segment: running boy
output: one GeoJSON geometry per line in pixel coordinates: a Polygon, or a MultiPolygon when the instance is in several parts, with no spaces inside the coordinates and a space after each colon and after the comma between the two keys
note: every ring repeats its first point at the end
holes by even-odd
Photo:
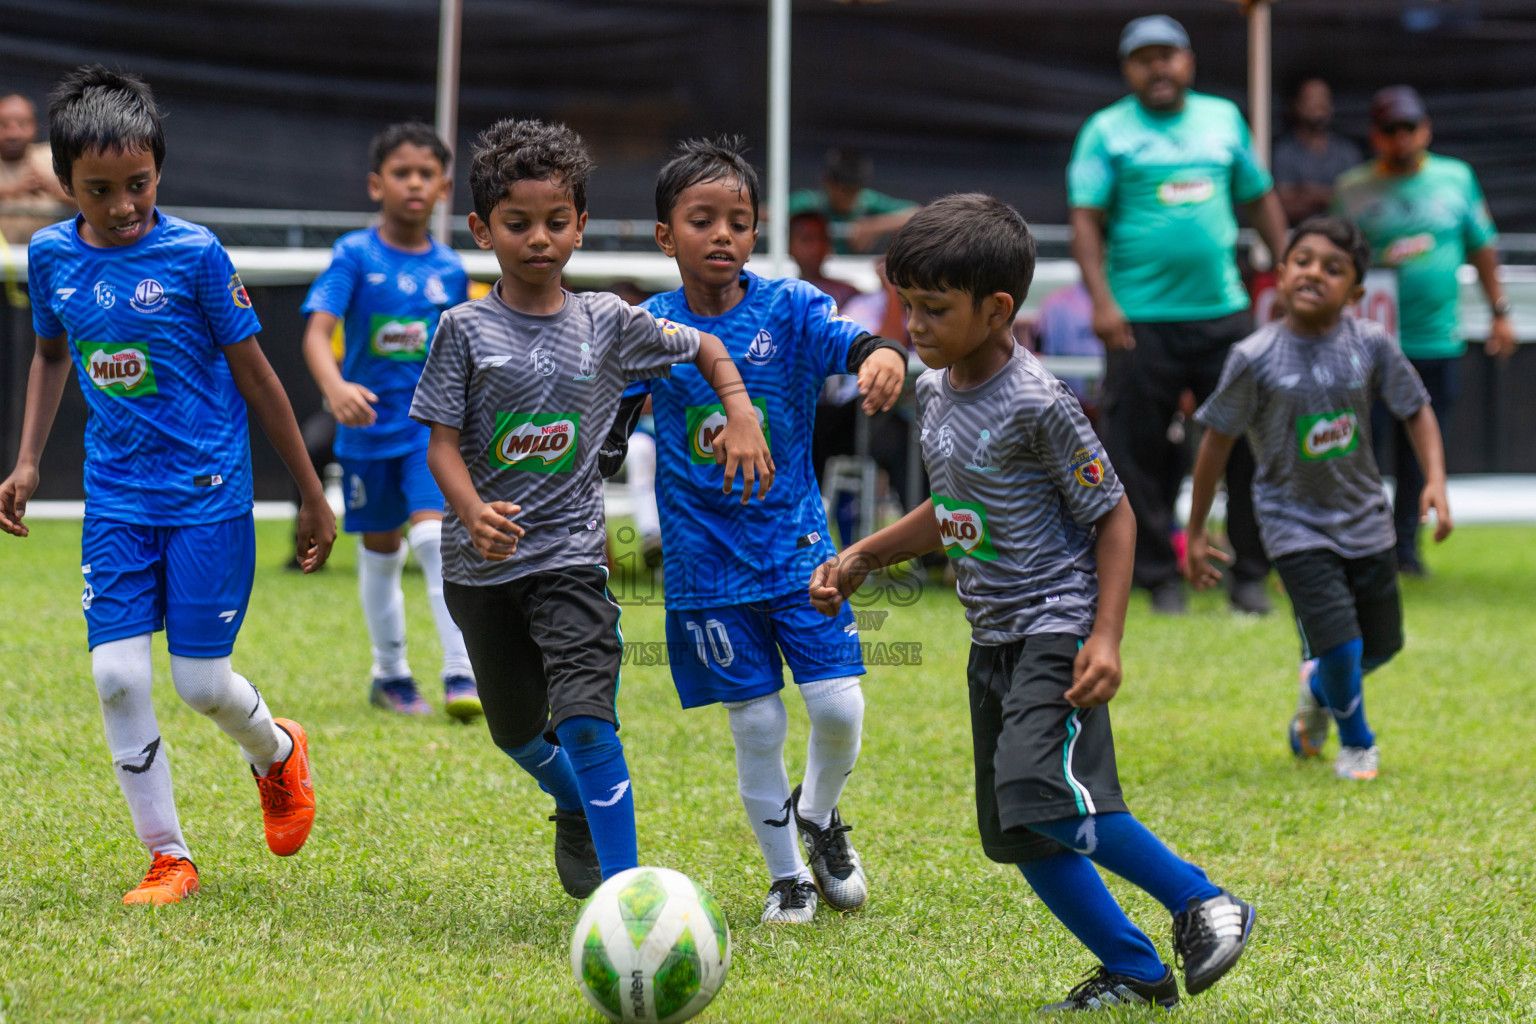
{"type": "Polygon", "coordinates": [[[168,762],[151,700],[151,634],[165,628],[177,694],[236,740],[257,782],[269,849],[281,856],[297,853],[310,833],[315,805],[304,731],[293,721],[273,717],[257,688],[231,669],[231,652],[247,608],[254,572],[253,491],[246,411],[249,404],[304,495],[296,526],[304,571],[321,567],[335,538],[335,524],[284,392],[254,337],[261,328],[239,277],[218,240],[206,229],[158,212],[155,203],[165,145],[160,113],[142,80],[92,65],[67,74],[50,98],[49,122],[54,168],[81,214],[35,234],[29,248],[28,278],[37,340],[16,467],[0,487],[0,529],[25,538],[25,505],[37,487],[40,458],[73,363],[91,414],[87,427],[82,562],[88,641],[111,760],[138,835],[154,862],[124,903],[174,903],[198,888],[198,875],[178,821],[168,762]]]}
{"type": "Polygon", "coordinates": [[[674,683],[685,708],[724,703],[735,743],[739,793],[770,873],[763,922],[806,923],[814,916],[818,891],[837,910],[855,910],[867,900],[866,878],[836,806],[859,754],[864,703],[858,677],[864,673],[855,621],[849,609],[829,623],[802,598],[813,567],[834,554],[810,455],[816,401],[828,374],[859,373],[866,414],[893,405],[905,380],[906,350],[895,342],[875,337],[839,313],[831,298],[803,280],[762,278],[744,270],[757,237],[759,186],[755,171],[742,155],[739,140],[689,140],[659,173],[656,192],[658,245],[678,263],[684,287],[643,304],[657,316],[719,335],[741,370],[776,455],[775,489],[769,499],[747,508],[719,493],[710,442],[722,419],[704,375],[685,367],[650,384],[658,442],[658,491],[662,525],[669,649],[695,655],[670,659],[674,683]],[[782,698],[783,660],[788,661],[811,720],[805,780],[791,792],[784,760],[788,716],[782,698]],[[802,860],[791,818],[806,850],[802,860]]]}
{"type": "Polygon", "coordinates": [[[1401,650],[1403,640],[1392,509],[1386,501],[1370,441],[1370,407],[1377,396],[1403,424],[1427,479],[1419,507],[1422,521],[1435,510],[1437,543],[1451,533],[1441,434],[1425,388],[1403,352],[1377,323],[1342,315],[1345,307],[1359,300],[1371,250],[1362,232],[1351,222],[1338,217],[1311,217],[1295,228],[1278,274],[1278,290],[1289,312],[1231,349],[1216,389],[1195,415],[1207,428],[1194,471],[1187,574],[1197,588],[1212,585],[1221,575],[1206,558],[1227,559],[1210,545],[1204,528],[1217,480],[1237,437],[1248,434],[1258,467],[1253,486],[1262,538],[1292,602],[1302,642],[1301,698],[1288,730],[1292,751],[1300,757],[1316,757],[1327,738],[1330,718],[1338,723],[1341,746],[1333,767],[1338,778],[1365,781],[1377,776],[1380,754],[1363,705],[1362,678],[1401,650]]]}
{"type": "Polygon", "coordinates": [[[468,219],[478,245],[495,253],[503,275],[491,294],[445,313],[409,413],[431,427],[429,465],[451,508],[445,522],[444,576],[446,601],[465,637],[493,740],[556,799],[556,866],[567,893],[582,899],[605,878],[637,864],[633,801],[615,707],[621,656],[620,610],[606,589],[604,510],[597,463],[602,440],[628,380],[667,375],[673,362],[690,360],[711,378],[727,417],[717,448],[729,493],[739,466],[745,503],[756,480],[760,499],[772,483],[772,461],[741,378],[718,338],[661,319],[603,292],[574,294],[562,288],[562,269],[580,243],[587,216],[586,183],[592,165],[578,134],[563,126],[505,119],[481,133],[469,173],[475,210],[468,219]]]}
{"type": "Polygon", "coordinates": [[[930,368],[917,382],[923,457],[934,489],[930,501],[817,569],[810,584],[811,602],[833,615],[870,571],[943,546],[955,560],[959,594],[974,633],[968,672],[974,744],[978,819],[984,853],[996,862],[1015,863],[1046,906],[1102,961],[1096,972],[1048,1010],[1076,1010],[1136,1002],[1171,1007],[1180,999],[1175,978],[1147,936],[1129,921],[1093,867],[1095,863],[1147,891],[1173,914],[1173,950],[1182,959],[1188,993],[1202,992],[1237,963],[1255,918],[1251,907],[1212,884],[1200,869],[1180,859],[1128,812],[1121,795],[1107,705],[1121,683],[1120,643],[1132,574],[1135,522],[1123,490],[1074,396],[1013,339],[1009,326],[1034,274],[1034,241],[1018,212],[990,196],[949,196],[920,211],[893,239],[885,267],[905,309],[915,349],[930,368]]]}
{"type": "Polygon", "coordinates": [[[313,284],[302,310],[309,315],[304,341],[305,359],[338,422],[334,450],[343,467],[347,502],[345,530],[362,535],[358,551],[359,590],[373,655],[371,701],[380,707],[407,714],[431,714],[407,662],[404,598],[401,582],[406,553],[402,545],[402,523],[410,522],[409,544],[421,566],[443,653],[442,677],[447,713],[464,721],[481,713],[481,707],[464,642],[443,598],[441,546],[443,499],[426,465],[428,430],[408,417],[409,407],[441,312],[467,300],[467,279],[458,255],[427,233],[433,208],[451,186],[448,149],[429,126],[409,123],[390,126],[372,141],[368,193],[380,206],[380,224],[343,236],[335,245],[331,264],[313,284]],[[330,345],[334,327],[344,318],[345,353],[339,368],[330,345]]]}

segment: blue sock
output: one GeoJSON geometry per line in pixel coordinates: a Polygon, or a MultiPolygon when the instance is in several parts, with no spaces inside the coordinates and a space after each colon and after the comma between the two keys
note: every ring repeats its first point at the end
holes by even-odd
{"type": "Polygon", "coordinates": [[[1167,969],[1150,939],[1128,919],[1088,859],[1070,850],[1043,859],[1024,862],[1017,865],[1031,887],[1046,906],[1110,972],[1156,983],[1163,978],[1167,969]]]}
{"type": "Polygon", "coordinates": [[[537,782],[542,790],[554,797],[558,809],[570,812],[579,812],[583,806],[574,772],[563,748],[552,745],[540,734],[521,746],[513,748],[500,748],[537,782]]]}
{"type": "Polygon", "coordinates": [[[576,716],[561,722],[555,730],[573,769],[604,880],[624,870],[638,866],[636,831],[630,780],[621,742],[612,723],[590,716],[576,716]]]}
{"type": "Polygon", "coordinates": [[[1314,692],[1321,690],[1321,696],[1337,722],[1341,744],[1354,747],[1369,747],[1375,744],[1375,736],[1368,726],[1363,702],[1362,685],[1362,640],[1357,638],[1320,654],[1314,678],[1314,692]]]}
{"type": "Polygon", "coordinates": [[[1055,840],[1146,891],[1173,913],[1186,911],[1189,899],[1206,900],[1221,893],[1200,868],[1176,856],[1152,833],[1129,813],[1118,812],[1029,824],[1029,828],[1055,840]]]}

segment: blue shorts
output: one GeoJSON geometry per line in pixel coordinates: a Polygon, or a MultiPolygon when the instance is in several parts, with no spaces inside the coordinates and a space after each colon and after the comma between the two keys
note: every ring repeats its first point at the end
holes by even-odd
{"type": "Polygon", "coordinates": [[[760,603],[741,604],[706,610],[667,610],[665,631],[673,680],[684,708],[754,699],[783,689],[783,663],[788,662],[796,684],[865,673],[858,632],[852,611],[845,603],[836,618],[827,618],[813,608],[803,595],[791,595],[760,603]]]}
{"type": "Polygon", "coordinates": [[[380,459],[341,459],[346,505],[344,531],[350,533],[390,532],[401,528],[415,512],[429,511],[441,514],[444,510],[444,498],[428,468],[426,446],[406,455],[380,459]]]}
{"type": "Polygon", "coordinates": [[[255,536],[253,515],[247,514],[217,523],[167,527],[136,525],[88,516],[83,523],[82,568],[85,582],[82,601],[91,646],[166,629],[169,652],[183,657],[212,658],[229,656],[247,610],[255,569],[255,536]]]}

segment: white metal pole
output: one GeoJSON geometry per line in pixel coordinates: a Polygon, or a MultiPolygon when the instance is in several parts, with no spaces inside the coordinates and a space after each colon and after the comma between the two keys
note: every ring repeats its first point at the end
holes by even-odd
{"type": "MultiPolygon", "coordinates": [[[[440,13],[435,130],[453,153],[457,131],[462,23],[462,0],[440,0],[440,13]]],[[[452,205],[453,192],[450,185],[447,196],[439,203],[434,213],[433,233],[444,245],[451,245],[452,205]]],[[[455,178],[458,170],[456,166],[451,169],[455,178]]]]}
{"type": "Polygon", "coordinates": [[[780,277],[788,273],[788,211],[790,84],[791,0],[770,0],[769,37],[769,125],[768,156],[769,262],[771,275],[780,277]]]}
{"type": "MultiPolygon", "coordinates": [[[[1271,150],[1271,0],[1252,0],[1247,7],[1249,26],[1249,102],[1251,130],[1259,159],[1267,168],[1270,164],[1271,150]]],[[[1258,270],[1269,270],[1278,254],[1271,254],[1261,239],[1250,248],[1250,263],[1258,270]]]]}

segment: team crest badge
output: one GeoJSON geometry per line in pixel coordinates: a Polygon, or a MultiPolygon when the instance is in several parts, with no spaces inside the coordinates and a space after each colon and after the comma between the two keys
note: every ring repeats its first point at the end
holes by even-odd
{"type": "Polygon", "coordinates": [[[154,313],[165,307],[169,300],[161,283],[153,278],[147,278],[139,282],[130,301],[132,308],[141,313],[154,313]]]}
{"type": "Polygon", "coordinates": [[[746,358],[749,363],[760,366],[765,365],[770,362],[776,353],[777,347],[770,332],[765,329],[760,329],[754,337],[747,350],[746,358]]]}
{"type": "Polygon", "coordinates": [[[250,297],[238,273],[232,273],[229,280],[228,285],[232,300],[237,307],[244,309],[250,309],[252,305],[250,297]]]}
{"type": "Polygon", "coordinates": [[[1097,449],[1080,448],[1073,455],[1068,467],[1079,484],[1085,487],[1098,487],[1104,479],[1104,465],[1097,449]]]}

